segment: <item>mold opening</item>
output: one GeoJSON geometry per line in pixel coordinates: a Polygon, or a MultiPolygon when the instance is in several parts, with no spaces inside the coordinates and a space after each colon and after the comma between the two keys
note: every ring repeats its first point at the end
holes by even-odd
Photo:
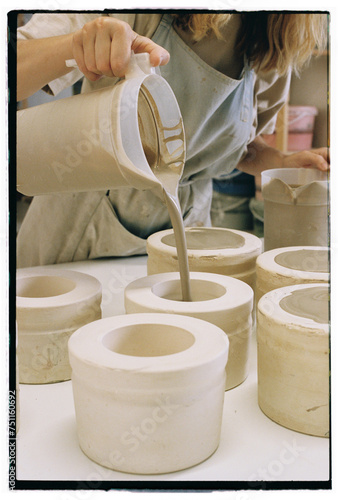
{"type": "Polygon", "coordinates": [[[175,326],[163,324],[139,324],[135,325],[130,325],[119,328],[110,332],[105,335],[102,342],[105,347],[111,351],[120,354],[128,356],[145,357],[155,357],[175,354],[186,350],[194,344],[195,340],[194,336],[187,330],[175,326]]]}
{"type": "MultiPolygon", "coordinates": [[[[227,291],[225,287],[217,283],[210,281],[194,279],[190,279],[192,302],[207,301],[219,298],[225,295],[227,291]]],[[[179,279],[175,280],[166,281],[155,284],[152,288],[154,295],[167,300],[182,301],[181,283],[179,279]]]]}
{"type": "Polygon", "coordinates": [[[31,298],[44,298],[57,296],[68,293],[76,287],[76,283],[70,279],[58,276],[34,276],[23,278],[17,280],[17,290],[16,294],[18,297],[31,298]]]}
{"type": "Polygon", "coordinates": [[[301,249],[296,251],[286,251],[275,256],[274,260],[278,264],[286,268],[302,271],[309,272],[329,273],[329,267],[328,250],[322,249],[301,249]]]}
{"type": "Polygon", "coordinates": [[[285,311],[290,314],[313,320],[315,322],[322,324],[327,324],[329,321],[329,302],[328,287],[314,286],[315,287],[303,288],[293,291],[288,295],[280,300],[279,305],[285,311]]]}
{"type": "MultiPolygon", "coordinates": [[[[188,250],[218,250],[236,248],[240,248],[244,246],[245,240],[243,236],[233,232],[221,229],[211,228],[190,228],[185,231],[186,235],[187,247],[188,250]]],[[[174,247],[176,246],[174,234],[173,233],[162,236],[161,242],[166,245],[174,247]]]]}

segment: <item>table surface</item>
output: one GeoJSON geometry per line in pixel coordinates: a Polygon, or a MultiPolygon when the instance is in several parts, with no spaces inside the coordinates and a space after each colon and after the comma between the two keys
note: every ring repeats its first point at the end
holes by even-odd
{"type": "MultiPolygon", "coordinates": [[[[147,481],[183,482],[196,481],[238,482],[274,481],[328,481],[330,472],[330,440],[303,434],[284,428],[266,417],[260,409],[257,402],[256,338],[254,333],[252,339],[249,376],[240,386],[225,392],[221,439],[217,451],[204,462],[188,469],[174,473],[157,475],[138,475],[122,473],[107,469],[91,461],[81,450],[78,443],[71,381],[42,385],[32,385],[20,384],[20,425],[17,437],[17,479],[39,481],[77,481],[89,484],[93,481],[147,481]]],[[[96,277],[102,284],[102,317],[124,314],[123,290],[129,282],[146,275],[146,256],[60,264],[48,267],[80,271],[96,277]]]]}

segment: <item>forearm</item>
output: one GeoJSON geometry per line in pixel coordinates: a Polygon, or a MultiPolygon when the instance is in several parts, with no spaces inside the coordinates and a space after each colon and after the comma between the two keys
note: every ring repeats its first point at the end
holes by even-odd
{"type": "Polygon", "coordinates": [[[65,65],[65,60],[73,58],[72,41],[73,34],[65,35],[47,38],[23,40],[18,40],[17,47],[17,100],[19,101],[28,97],[40,89],[53,80],[62,76],[72,70],[65,65]]]}
{"type": "Polygon", "coordinates": [[[246,155],[237,166],[238,170],[255,176],[260,175],[262,171],[275,168],[316,168],[323,171],[329,170],[330,160],[329,149],[324,147],[310,150],[311,151],[301,151],[291,154],[284,154],[275,148],[269,147],[261,137],[257,137],[248,147],[248,151],[246,155]]]}
{"type": "Polygon", "coordinates": [[[269,147],[261,137],[257,137],[248,147],[248,151],[246,155],[237,166],[238,170],[255,176],[260,174],[262,171],[273,168],[282,168],[285,157],[285,155],[275,148],[269,147]]]}

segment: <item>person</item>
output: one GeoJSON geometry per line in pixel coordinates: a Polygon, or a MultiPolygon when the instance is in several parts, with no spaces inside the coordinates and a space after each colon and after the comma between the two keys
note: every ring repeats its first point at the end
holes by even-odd
{"type": "MultiPolygon", "coordinates": [[[[180,106],[186,133],[187,153],[186,162],[179,188],[179,197],[185,226],[210,225],[210,211],[213,179],[221,179],[236,169],[254,176],[266,168],[311,167],[325,171],[330,167],[327,147],[286,155],[266,145],[261,135],[273,132],[277,113],[287,99],[291,72],[300,70],[310,57],[315,46],[322,47],[325,39],[325,14],[289,14],[272,12],[216,13],[197,14],[164,12],[158,13],[57,13],[35,14],[26,25],[17,30],[17,100],[23,100],[42,88],[54,95],[84,77],[82,93],[116,84],[124,76],[132,51],[149,53],[151,65],[160,66],[162,76],[168,81],[180,106]],[[79,68],[68,68],[64,62],[74,58],[79,68]]],[[[105,257],[134,255],[146,253],[146,238],[154,232],[170,227],[169,215],[163,203],[150,192],[127,187],[104,192],[49,194],[35,197],[21,226],[17,241],[17,266],[22,267],[105,257]]]]}
{"type": "Polygon", "coordinates": [[[220,180],[216,179],[213,182],[213,195],[211,207],[211,221],[213,226],[229,228],[247,231],[252,231],[254,227],[253,215],[250,209],[250,204],[256,195],[256,180],[254,176],[236,169],[227,177],[225,177],[220,180]]]}

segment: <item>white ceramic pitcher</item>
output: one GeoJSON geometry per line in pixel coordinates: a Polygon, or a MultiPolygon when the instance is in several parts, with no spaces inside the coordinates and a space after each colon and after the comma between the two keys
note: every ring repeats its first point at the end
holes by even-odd
{"type": "Polygon", "coordinates": [[[49,193],[70,191],[74,192],[111,189],[129,185],[139,189],[152,189],[161,198],[164,184],[168,192],[175,194],[185,161],[185,138],[182,118],[176,99],[170,86],[150,64],[148,54],[133,54],[126,77],[115,85],[85,94],[81,94],[23,110],[17,111],[17,188],[19,192],[30,196],[49,193]]]}

